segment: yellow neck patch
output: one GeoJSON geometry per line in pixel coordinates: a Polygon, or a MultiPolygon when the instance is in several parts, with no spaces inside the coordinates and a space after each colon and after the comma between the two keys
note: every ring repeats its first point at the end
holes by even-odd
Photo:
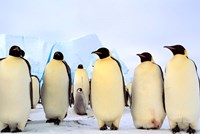
{"type": "Polygon", "coordinates": [[[187,56],[188,56],[187,52],[188,51],[184,50],[184,55],[187,56]]]}
{"type": "Polygon", "coordinates": [[[151,58],[151,62],[155,63],[153,58],[151,58]]]}

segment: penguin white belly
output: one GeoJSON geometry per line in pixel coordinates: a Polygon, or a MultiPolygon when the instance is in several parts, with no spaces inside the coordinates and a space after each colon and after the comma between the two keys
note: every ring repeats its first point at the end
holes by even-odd
{"type": "Polygon", "coordinates": [[[102,60],[98,60],[95,65],[94,68],[91,85],[91,89],[92,105],[94,112],[97,118],[101,120],[106,122],[113,121],[117,118],[120,118],[123,112],[124,108],[124,104],[123,85],[122,76],[119,68],[116,62],[112,60],[108,61],[105,60],[109,60],[107,58],[102,60]]]}
{"type": "Polygon", "coordinates": [[[56,61],[51,61],[47,66],[45,70],[44,79],[42,89],[42,102],[46,116],[47,119],[56,118],[60,118],[58,119],[63,120],[67,112],[69,104],[68,99],[68,86],[69,80],[68,75],[66,71],[66,69],[63,63],[61,61],[60,63],[62,65],[58,65],[59,63],[56,63],[56,61]]]}
{"type": "Polygon", "coordinates": [[[78,88],[82,88],[84,94],[86,99],[86,107],[88,106],[89,96],[89,91],[90,93],[89,88],[89,79],[86,71],[82,69],[77,69],[75,73],[74,84],[74,91],[73,89],[74,93],[74,99],[76,95],[76,93],[78,88]]]}
{"type": "Polygon", "coordinates": [[[38,79],[36,77],[32,76],[31,79],[32,79],[32,83],[33,95],[33,106],[35,109],[37,104],[38,104],[40,96],[40,90],[39,92],[40,88],[40,87],[38,79]]]}
{"type": "Polygon", "coordinates": [[[163,82],[160,70],[157,66],[152,63],[141,63],[144,64],[136,68],[133,84],[132,91],[132,102],[131,111],[134,123],[137,129],[138,128],[160,128],[162,124],[165,117],[165,113],[164,109],[162,96],[163,92],[163,82]]]}
{"type": "MultiPolygon", "coordinates": [[[[31,109],[30,98],[30,77],[28,68],[24,60],[20,59],[20,60],[15,58],[15,60],[11,59],[13,58],[9,58],[2,61],[1,60],[0,67],[0,108],[0,121],[3,123],[11,125],[21,123],[21,122],[26,123],[27,120],[31,109]]],[[[20,128],[23,129],[25,128],[20,128]]]]}
{"type": "Polygon", "coordinates": [[[196,73],[196,70],[193,63],[190,61],[191,62],[186,62],[182,61],[181,63],[181,67],[176,63],[172,61],[171,61],[167,67],[166,73],[165,84],[165,98],[167,115],[170,120],[174,122],[181,123],[186,123],[186,124],[195,122],[199,118],[200,110],[199,90],[199,86],[198,77],[196,73]]]}

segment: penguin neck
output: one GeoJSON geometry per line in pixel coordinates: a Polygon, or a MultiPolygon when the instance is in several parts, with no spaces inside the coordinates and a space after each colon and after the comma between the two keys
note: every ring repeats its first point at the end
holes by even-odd
{"type": "Polygon", "coordinates": [[[146,64],[153,63],[155,62],[149,61],[143,61],[145,62],[141,62],[141,64],[146,64]]]}
{"type": "Polygon", "coordinates": [[[6,58],[15,59],[21,58],[19,57],[14,56],[10,55],[6,58]]]}
{"type": "Polygon", "coordinates": [[[177,54],[172,58],[176,59],[177,58],[181,58],[186,59],[184,58],[188,59],[189,58],[185,55],[179,54],[177,54]]]}
{"type": "Polygon", "coordinates": [[[51,61],[62,62],[62,60],[51,59],[53,60],[51,61]]]}
{"type": "Polygon", "coordinates": [[[137,66],[141,68],[146,68],[147,66],[147,68],[153,64],[154,64],[154,63],[150,61],[146,61],[141,63],[137,66]]]}
{"type": "Polygon", "coordinates": [[[170,61],[172,63],[180,63],[181,61],[181,63],[188,60],[188,59],[189,58],[184,55],[178,54],[174,56],[170,61]]]}
{"type": "Polygon", "coordinates": [[[98,59],[102,61],[110,59],[111,57],[112,56],[108,56],[108,57],[100,59],[98,59]]]}

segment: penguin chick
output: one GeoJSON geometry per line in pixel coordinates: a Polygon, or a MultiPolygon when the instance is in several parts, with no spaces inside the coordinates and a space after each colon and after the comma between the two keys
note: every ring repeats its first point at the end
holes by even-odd
{"type": "Polygon", "coordinates": [[[76,93],[75,100],[74,109],[75,113],[77,113],[79,115],[87,115],[86,110],[87,110],[86,103],[86,98],[83,92],[82,88],[78,88],[76,93]]]}

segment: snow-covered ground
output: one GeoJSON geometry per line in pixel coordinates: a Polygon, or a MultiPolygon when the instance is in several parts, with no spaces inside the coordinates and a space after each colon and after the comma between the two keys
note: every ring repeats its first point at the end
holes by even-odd
{"type": "MultiPolygon", "coordinates": [[[[36,109],[31,110],[30,119],[31,120],[27,125],[24,132],[22,133],[54,133],[81,134],[172,134],[169,128],[168,122],[166,118],[160,130],[139,130],[134,127],[131,115],[130,110],[127,106],[125,109],[120,123],[119,130],[117,131],[110,131],[112,130],[100,131],[98,128],[97,122],[91,109],[89,108],[87,112],[88,112],[88,116],[80,116],[75,114],[72,108],[69,108],[68,113],[68,115],[62,123],[58,126],[57,126],[53,124],[45,123],[46,120],[42,105],[38,104],[36,109]]],[[[181,132],[181,134],[185,134],[187,132],[181,132]]],[[[200,134],[200,131],[196,132],[200,134]]]]}

